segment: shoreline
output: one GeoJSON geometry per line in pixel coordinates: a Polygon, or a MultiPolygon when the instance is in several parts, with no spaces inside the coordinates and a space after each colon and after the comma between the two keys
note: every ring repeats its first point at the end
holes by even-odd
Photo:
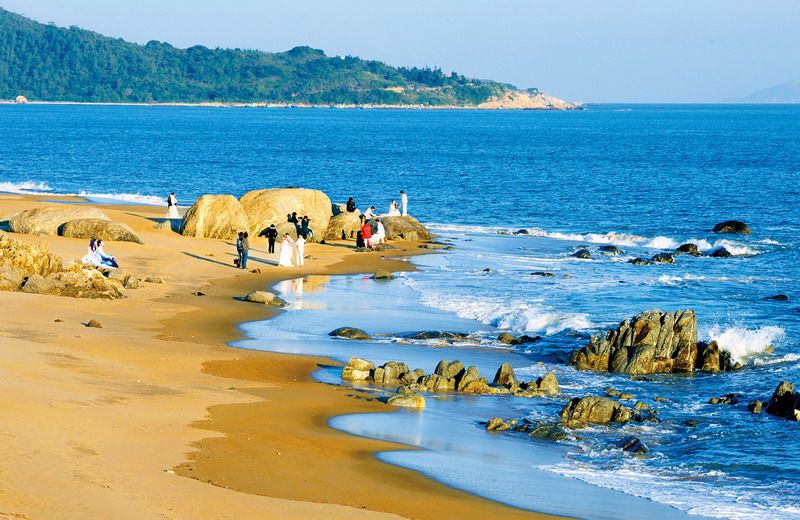
{"type": "MultiPolygon", "coordinates": [[[[217,260],[231,248],[222,241],[192,239],[152,229],[147,218],[162,217],[160,207],[102,205],[103,210],[130,225],[145,238],[145,246],[112,243],[115,254],[141,269],[168,277],[166,286],[146,286],[131,293],[129,298],[109,302],[0,292],[0,301],[10,308],[2,334],[8,339],[3,348],[8,359],[1,390],[9,397],[0,410],[4,437],[26,439],[25,444],[9,441],[0,465],[0,474],[9,485],[0,492],[0,510],[15,517],[98,517],[112,508],[118,517],[188,517],[199,511],[204,515],[250,517],[266,508],[285,518],[324,514],[332,518],[388,517],[379,513],[395,513],[414,518],[439,518],[443,513],[478,519],[494,512],[517,518],[538,518],[544,516],[514,509],[445,486],[417,473],[378,461],[375,452],[406,447],[354,437],[328,427],[328,418],[350,412],[388,411],[385,405],[346,397],[347,389],[316,383],[309,373],[330,360],[247,351],[228,345],[242,334],[238,324],[272,315],[266,307],[235,301],[234,297],[305,273],[338,274],[374,272],[377,265],[394,270],[410,269],[408,262],[381,259],[379,252],[355,255],[332,247],[310,246],[308,252],[321,257],[302,270],[234,274],[227,263],[217,260]],[[283,448],[279,457],[264,451],[264,444],[253,440],[253,425],[274,420],[285,429],[259,428],[260,438],[283,448]],[[103,323],[105,329],[87,329],[80,324],[94,316],[103,323]],[[308,468],[316,468],[314,485],[300,484],[309,476],[308,468]],[[26,387],[29,392],[20,404],[12,396],[26,387]],[[33,421],[19,421],[22,407],[33,421]],[[195,473],[188,478],[175,479],[173,473],[195,473]],[[205,293],[202,298],[191,294],[192,287],[205,293]]],[[[0,195],[0,215],[41,204],[38,196],[0,195]]],[[[52,248],[66,259],[82,254],[85,240],[46,237],[52,248]]],[[[9,234],[14,239],[40,242],[40,237],[9,234]]],[[[251,267],[258,267],[259,254],[251,258],[251,267]]]]}

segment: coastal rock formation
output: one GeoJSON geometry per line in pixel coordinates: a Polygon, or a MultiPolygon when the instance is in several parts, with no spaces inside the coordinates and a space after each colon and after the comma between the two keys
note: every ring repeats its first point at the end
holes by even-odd
{"type": "Polygon", "coordinates": [[[125,286],[118,280],[108,278],[100,271],[93,268],[85,268],[77,263],[66,270],[50,274],[46,277],[36,274],[29,276],[21,288],[22,292],[33,294],[65,296],[79,298],[108,299],[117,299],[125,296],[125,286]]]}
{"type": "Polygon", "coordinates": [[[712,231],[718,233],[747,234],[752,234],[751,230],[745,223],[738,221],[732,220],[728,220],[715,225],[712,231]]]}
{"type": "Polygon", "coordinates": [[[266,291],[252,291],[245,296],[243,300],[248,302],[255,303],[276,307],[283,307],[288,305],[287,302],[273,293],[266,291]]]}
{"type": "Polygon", "coordinates": [[[611,399],[597,396],[589,396],[585,397],[572,399],[562,410],[560,416],[566,427],[574,429],[584,427],[590,424],[627,423],[633,418],[634,414],[632,410],[611,399]]]}
{"type": "Polygon", "coordinates": [[[733,254],[729,252],[726,248],[722,247],[720,247],[711,253],[709,256],[713,258],[729,258],[733,256],[733,254]]]}
{"type": "Polygon", "coordinates": [[[352,327],[340,327],[330,332],[329,336],[337,337],[354,340],[371,340],[372,338],[368,333],[361,329],[356,328],[352,327]]]}
{"type": "Polygon", "coordinates": [[[785,418],[791,420],[800,420],[800,393],[796,392],[794,384],[788,381],[782,381],[778,386],[766,406],[765,411],[771,415],[785,418]]]}
{"type": "Polygon", "coordinates": [[[609,256],[618,256],[624,253],[619,247],[612,245],[602,245],[599,249],[602,254],[609,256]]]}
{"type": "Polygon", "coordinates": [[[571,256],[576,258],[583,259],[592,259],[592,257],[591,253],[588,249],[584,248],[573,253],[571,256]]]}
{"type": "Polygon", "coordinates": [[[342,371],[342,379],[348,381],[365,381],[369,379],[375,369],[375,367],[373,363],[357,357],[352,357],[342,371]]]}
{"type": "Polygon", "coordinates": [[[653,263],[671,264],[675,264],[675,259],[673,255],[669,253],[658,253],[652,257],[650,261],[653,263]]]}
{"type": "Polygon", "coordinates": [[[77,205],[62,207],[43,207],[26,210],[10,218],[8,222],[10,230],[15,233],[42,235],[57,235],[61,226],[70,221],[80,219],[87,219],[110,220],[108,216],[98,209],[77,205]]]}
{"type": "Polygon", "coordinates": [[[397,394],[391,397],[387,400],[387,404],[394,406],[404,407],[418,409],[424,409],[426,405],[424,397],[418,394],[402,395],[397,394]]]}
{"type": "Polygon", "coordinates": [[[296,212],[298,219],[304,215],[310,218],[309,226],[318,240],[326,237],[329,223],[333,215],[331,201],[326,194],[318,190],[295,188],[275,188],[277,189],[254,190],[243,195],[239,200],[250,224],[250,229],[257,235],[272,224],[277,225],[287,223],[287,215],[296,212]]]}
{"type": "Polygon", "coordinates": [[[181,235],[203,238],[225,239],[232,240],[237,238],[239,232],[249,230],[248,218],[238,200],[230,195],[204,195],[197,199],[190,209],[186,212],[181,223],[180,231],[181,235]]]}
{"type": "Polygon", "coordinates": [[[343,240],[343,235],[345,240],[355,239],[357,233],[361,228],[360,212],[357,210],[353,212],[342,211],[331,218],[324,236],[325,241],[343,240]]]}
{"type": "Polygon", "coordinates": [[[644,374],[680,372],[690,372],[698,368],[708,372],[733,369],[729,353],[720,350],[715,341],[707,344],[697,342],[697,321],[694,312],[689,310],[666,313],[656,310],[650,310],[624,321],[615,329],[609,331],[605,337],[593,336],[588,345],[572,352],[571,362],[577,369],[603,371],[618,373],[644,374]]]}
{"type": "Polygon", "coordinates": [[[0,272],[5,273],[6,280],[15,280],[19,277],[24,278],[35,274],[46,276],[61,271],[63,262],[60,257],[50,252],[46,244],[28,244],[9,238],[6,234],[0,233],[0,272]]]}
{"type": "Polygon", "coordinates": [[[501,95],[495,96],[476,106],[481,109],[519,109],[542,110],[569,110],[580,109],[579,105],[551,96],[545,94],[537,90],[527,91],[520,91],[510,90],[505,92],[501,95]]]}
{"type": "Polygon", "coordinates": [[[125,224],[102,219],[77,219],[66,222],[60,227],[59,232],[60,236],[75,238],[94,238],[109,241],[118,241],[133,242],[141,244],[143,243],[140,237],[134,233],[132,229],[125,224]]]}
{"type": "Polygon", "coordinates": [[[540,341],[542,337],[538,336],[532,337],[527,335],[515,336],[507,332],[504,332],[498,335],[498,342],[503,344],[510,345],[520,345],[534,343],[540,341]]]}
{"type": "Polygon", "coordinates": [[[402,337],[406,339],[421,340],[439,339],[440,340],[449,340],[449,341],[466,339],[469,335],[465,333],[446,331],[421,331],[417,332],[413,332],[402,334],[402,337]]]}
{"type": "Polygon", "coordinates": [[[385,270],[377,270],[371,277],[372,280],[392,280],[396,277],[392,272],[385,270]]]}
{"type": "Polygon", "coordinates": [[[387,240],[399,240],[421,242],[426,242],[431,240],[432,236],[425,226],[411,216],[383,216],[378,219],[384,225],[387,240]]]}
{"type": "Polygon", "coordinates": [[[635,437],[627,437],[618,443],[618,445],[623,451],[627,453],[631,453],[639,455],[645,455],[648,451],[646,445],[639,439],[635,437]]]}
{"type": "Polygon", "coordinates": [[[17,97],[16,95],[15,102],[17,104],[26,104],[28,103],[28,99],[24,96],[22,95],[18,95],[17,97]]]}
{"type": "Polygon", "coordinates": [[[676,253],[681,254],[688,254],[694,256],[700,256],[701,254],[697,245],[693,243],[685,243],[676,248],[676,253]]]}
{"type": "Polygon", "coordinates": [[[629,262],[628,263],[635,265],[650,265],[652,262],[649,260],[638,257],[627,261],[629,262]]]}

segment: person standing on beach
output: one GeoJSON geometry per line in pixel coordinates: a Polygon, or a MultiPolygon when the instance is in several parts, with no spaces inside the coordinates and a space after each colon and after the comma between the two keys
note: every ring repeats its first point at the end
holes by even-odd
{"type": "Polygon", "coordinates": [[[169,195],[167,199],[168,207],[167,214],[166,218],[169,220],[176,219],[180,218],[177,207],[177,199],[173,191],[169,195]]]}
{"type": "Polygon", "coordinates": [[[241,268],[242,263],[243,241],[243,232],[239,232],[237,238],[236,242],[237,258],[234,263],[237,268],[241,268]]]}
{"type": "Polygon", "coordinates": [[[249,232],[246,231],[242,233],[242,239],[241,246],[242,244],[241,263],[241,268],[246,270],[250,247],[249,240],[249,232]]]}
{"type": "Polygon", "coordinates": [[[305,238],[303,234],[300,234],[295,242],[296,261],[295,264],[297,266],[304,266],[304,258],[305,238]]]}
{"type": "Polygon", "coordinates": [[[402,190],[400,191],[401,205],[401,215],[403,216],[407,216],[408,198],[406,193],[402,190]]]}
{"type": "Polygon", "coordinates": [[[283,267],[293,267],[292,258],[294,250],[294,242],[288,233],[286,233],[282,241],[279,257],[278,266],[283,267]]]}
{"type": "Polygon", "coordinates": [[[261,234],[261,236],[265,236],[268,240],[268,254],[275,254],[275,243],[278,236],[277,230],[274,224],[272,224],[265,230],[261,234]]]}
{"type": "Polygon", "coordinates": [[[364,223],[361,229],[361,233],[365,248],[372,248],[372,224],[368,221],[364,223]]]}

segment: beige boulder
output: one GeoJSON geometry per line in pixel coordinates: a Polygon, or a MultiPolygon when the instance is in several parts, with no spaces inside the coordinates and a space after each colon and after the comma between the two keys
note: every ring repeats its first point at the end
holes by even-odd
{"type": "Polygon", "coordinates": [[[59,232],[60,236],[75,238],[95,238],[107,241],[116,241],[133,242],[141,244],[143,243],[140,237],[134,233],[132,229],[125,224],[101,219],[77,219],[66,222],[62,225],[59,232]]]}
{"type": "Polygon", "coordinates": [[[424,397],[418,394],[414,394],[410,395],[394,395],[387,400],[387,404],[394,406],[418,409],[424,409],[426,405],[424,397]]]}
{"type": "Polygon", "coordinates": [[[277,188],[279,189],[256,190],[247,193],[239,199],[242,207],[249,220],[251,230],[255,233],[259,233],[272,224],[278,225],[286,222],[288,215],[296,211],[298,218],[306,215],[311,219],[309,227],[318,239],[325,238],[329,222],[333,214],[331,201],[325,193],[317,190],[298,188],[277,188]]]}
{"type": "Polygon", "coordinates": [[[45,276],[62,270],[62,258],[50,252],[45,244],[28,244],[10,238],[4,234],[0,233],[0,268],[15,272],[24,277],[34,274],[45,276]]]}
{"type": "Polygon", "coordinates": [[[398,240],[420,242],[425,242],[431,240],[432,236],[430,232],[418,221],[412,217],[408,216],[384,216],[379,218],[386,231],[386,240],[398,240]]]}
{"type": "Polygon", "coordinates": [[[43,207],[26,210],[9,218],[9,228],[12,232],[19,233],[42,235],[57,235],[61,226],[70,221],[80,219],[111,220],[105,213],[95,208],[78,205],[60,207],[43,207]]]}
{"type": "Polygon", "coordinates": [[[245,296],[243,300],[248,302],[261,304],[270,306],[281,307],[288,305],[286,301],[271,292],[263,291],[252,291],[245,296]]]}
{"type": "Polygon", "coordinates": [[[324,238],[326,241],[341,240],[343,232],[346,239],[355,239],[357,232],[362,228],[360,213],[357,209],[355,212],[350,212],[344,211],[332,217],[328,225],[324,238]]]}
{"type": "Polygon", "coordinates": [[[182,235],[200,238],[231,239],[236,239],[240,231],[249,231],[249,225],[248,218],[238,200],[231,195],[204,195],[198,198],[185,215],[181,223],[180,231],[182,235]]]}
{"type": "Polygon", "coordinates": [[[17,97],[16,95],[15,102],[17,104],[26,104],[28,103],[28,99],[24,96],[22,95],[18,95],[17,97]]]}
{"type": "Polygon", "coordinates": [[[560,415],[566,426],[570,428],[579,428],[584,427],[588,424],[606,424],[614,422],[621,423],[629,422],[633,417],[632,410],[623,406],[617,402],[608,398],[596,396],[588,396],[581,398],[574,398],[564,407],[560,415]]]}
{"type": "Polygon", "coordinates": [[[75,264],[65,271],[53,273],[45,277],[37,274],[31,275],[22,287],[22,291],[31,294],[53,295],[80,298],[109,299],[116,299],[125,297],[124,284],[119,280],[106,278],[100,271],[75,264]]]}

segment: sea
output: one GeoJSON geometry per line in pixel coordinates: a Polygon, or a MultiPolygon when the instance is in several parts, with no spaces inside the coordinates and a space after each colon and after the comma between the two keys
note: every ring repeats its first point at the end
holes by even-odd
{"type": "MultiPolygon", "coordinates": [[[[354,196],[362,210],[371,204],[383,212],[402,189],[409,194],[409,212],[431,228],[448,250],[409,259],[419,268],[390,282],[376,282],[365,275],[290,279],[273,288],[292,304],[274,320],[241,324],[248,338],[237,347],[327,356],[344,362],[353,354],[381,363],[395,358],[431,372],[439,359],[458,359],[491,378],[499,363],[510,362],[523,380],[555,371],[565,396],[554,398],[429,395],[427,409],[331,418],[330,426],[357,435],[391,440],[420,450],[399,449],[378,454],[381,460],[418,471],[450,486],[517,507],[584,518],[800,518],[800,423],[747,411],[749,400],[767,400],[781,381],[800,381],[800,106],[710,105],[590,105],[579,111],[360,110],[38,105],[0,105],[0,192],[38,194],[48,201],[70,193],[95,202],[163,205],[172,191],[184,207],[204,193],[242,194],[252,189],[293,186],[322,189],[337,203],[354,196]],[[692,309],[697,313],[701,340],[715,340],[745,367],[732,373],[635,377],[575,371],[568,363],[570,352],[625,319],[655,307],[664,311],[692,309]],[[608,386],[632,394],[658,412],[658,422],[587,428],[558,441],[532,439],[521,432],[486,433],[482,423],[493,416],[554,422],[568,397],[603,394],[608,386]],[[724,246],[732,258],[677,256],[675,264],[633,265],[628,260],[671,251],[689,241],[706,254],[724,246]],[[403,333],[428,329],[467,332],[469,338],[453,343],[405,340],[403,333]],[[343,325],[364,327],[376,340],[357,342],[329,338],[326,332],[343,325]],[[731,219],[747,222],[753,235],[720,235],[710,231],[717,222],[731,219]],[[497,343],[501,331],[542,336],[538,343],[513,348],[497,343]],[[637,436],[649,448],[646,455],[632,456],[618,449],[619,440],[637,436]],[[711,405],[710,397],[739,393],[737,405],[711,405]],[[591,260],[571,256],[581,248],[590,250],[591,260]],[[605,255],[602,246],[618,246],[619,254],[605,255]]],[[[320,381],[343,385],[337,368],[326,367],[316,374],[320,381]]]]}

